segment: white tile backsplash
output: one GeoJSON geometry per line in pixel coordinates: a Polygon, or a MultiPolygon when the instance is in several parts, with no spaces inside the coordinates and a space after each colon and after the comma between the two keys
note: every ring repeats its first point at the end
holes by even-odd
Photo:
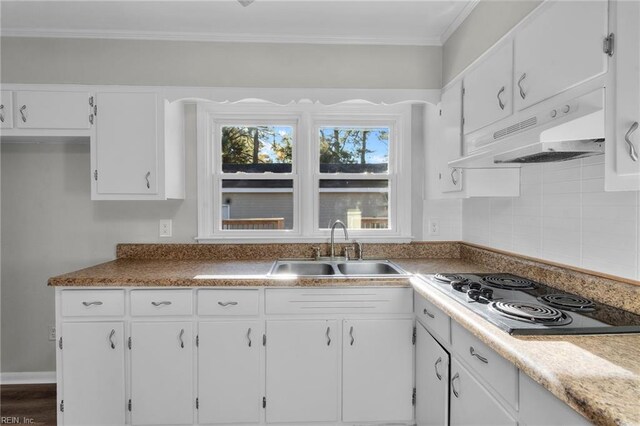
{"type": "Polygon", "coordinates": [[[638,241],[640,233],[640,198],[637,192],[604,192],[604,165],[602,157],[592,157],[586,159],[555,163],[524,165],[521,170],[521,196],[513,198],[474,198],[464,200],[462,206],[462,236],[465,241],[512,252],[631,279],[640,279],[640,250],[638,241]]]}

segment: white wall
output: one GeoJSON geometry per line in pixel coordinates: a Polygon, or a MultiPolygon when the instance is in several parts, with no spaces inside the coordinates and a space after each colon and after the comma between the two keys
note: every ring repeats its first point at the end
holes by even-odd
{"type": "Polygon", "coordinates": [[[640,197],[638,192],[604,192],[604,160],[601,156],[565,162],[523,166],[521,172],[521,196],[516,198],[486,198],[468,199],[463,202],[463,240],[542,259],[632,279],[640,279],[640,250],[638,246],[640,222],[640,197]]]}

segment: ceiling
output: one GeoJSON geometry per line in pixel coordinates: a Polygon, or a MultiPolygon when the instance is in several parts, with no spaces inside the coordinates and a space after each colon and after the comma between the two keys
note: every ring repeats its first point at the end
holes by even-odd
{"type": "Polygon", "coordinates": [[[246,8],[234,0],[192,1],[4,1],[0,3],[1,10],[0,27],[2,36],[61,37],[219,41],[350,44],[441,45],[471,11],[479,0],[340,0],[257,0],[246,8]]]}

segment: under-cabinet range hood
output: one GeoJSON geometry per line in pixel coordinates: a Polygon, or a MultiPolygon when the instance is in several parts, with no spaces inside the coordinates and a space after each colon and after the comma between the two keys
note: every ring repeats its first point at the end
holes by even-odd
{"type": "Polygon", "coordinates": [[[529,163],[556,162],[604,154],[605,131],[604,89],[599,89],[588,94],[543,109],[539,109],[538,113],[516,123],[494,131],[476,138],[475,146],[481,146],[469,155],[449,163],[450,167],[469,168],[478,168],[514,166],[529,163]]]}

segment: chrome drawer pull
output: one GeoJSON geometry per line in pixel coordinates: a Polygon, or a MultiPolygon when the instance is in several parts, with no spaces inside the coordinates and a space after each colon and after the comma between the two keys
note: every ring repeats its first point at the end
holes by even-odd
{"type": "Polygon", "coordinates": [[[147,172],[145,176],[146,184],[146,186],[149,190],[150,186],[150,182],[149,178],[151,174],[151,172],[147,172]]]}
{"type": "Polygon", "coordinates": [[[457,185],[458,181],[454,175],[458,170],[455,168],[453,168],[451,172],[451,179],[454,186],[457,185]]]}
{"type": "Polygon", "coordinates": [[[115,349],[116,346],[114,341],[113,338],[116,332],[115,329],[112,329],[109,336],[110,345],[112,349],[115,349]]]}
{"type": "Polygon", "coordinates": [[[239,303],[234,301],[230,301],[228,302],[218,302],[219,305],[224,307],[229,306],[234,306],[238,304],[239,303]]]}
{"type": "Polygon", "coordinates": [[[353,334],[353,326],[351,326],[350,329],[349,334],[351,339],[350,344],[352,347],[353,345],[355,340],[353,334]]]}
{"type": "Polygon", "coordinates": [[[523,81],[527,76],[526,72],[525,74],[524,72],[521,77],[519,79],[517,83],[518,85],[521,98],[524,99],[526,98],[526,94],[521,84],[523,81]]]}
{"type": "Polygon", "coordinates": [[[473,347],[471,345],[470,348],[470,354],[478,359],[482,362],[488,364],[488,362],[487,358],[484,357],[477,353],[473,347]]]}
{"type": "Polygon", "coordinates": [[[331,342],[330,333],[330,327],[327,327],[326,334],[327,342],[327,346],[330,346],[331,342]]]}
{"type": "Polygon", "coordinates": [[[456,388],[455,385],[455,380],[458,379],[459,379],[459,373],[457,373],[452,377],[451,382],[451,388],[456,398],[459,398],[459,393],[456,388]]]}
{"type": "Polygon", "coordinates": [[[95,305],[95,306],[99,306],[103,304],[103,302],[99,301],[95,301],[89,302],[84,301],[82,304],[87,307],[95,305]]]}
{"type": "Polygon", "coordinates": [[[24,105],[20,108],[19,113],[20,111],[22,121],[26,123],[27,121],[26,113],[25,112],[27,107],[28,106],[24,105]]]}
{"type": "Polygon", "coordinates": [[[630,137],[638,128],[639,124],[638,122],[634,122],[628,131],[625,136],[625,140],[628,146],[629,150],[629,155],[634,162],[638,161],[638,155],[636,150],[633,144],[630,139],[630,137]]]}
{"type": "Polygon", "coordinates": [[[425,308],[423,310],[423,314],[429,316],[431,318],[435,318],[435,315],[431,313],[425,308]]]}
{"type": "Polygon", "coordinates": [[[250,328],[249,327],[246,336],[246,337],[248,341],[248,347],[251,347],[252,345],[252,341],[250,336],[252,329],[250,328]]]}
{"type": "Polygon", "coordinates": [[[505,91],[505,86],[502,86],[497,95],[497,97],[500,109],[503,110],[504,110],[505,106],[501,98],[501,94],[505,91]]]}
{"type": "Polygon", "coordinates": [[[184,345],[183,336],[185,332],[184,328],[183,330],[182,328],[179,334],[180,347],[183,348],[184,348],[184,345]]]}
{"type": "Polygon", "coordinates": [[[434,365],[435,372],[436,376],[440,381],[442,380],[442,376],[439,372],[438,369],[438,365],[442,362],[442,358],[440,356],[436,361],[434,365]]]}
{"type": "Polygon", "coordinates": [[[171,305],[173,303],[170,301],[162,301],[158,302],[152,301],[151,304],[156,307],[167,305],[171,305]]]}

